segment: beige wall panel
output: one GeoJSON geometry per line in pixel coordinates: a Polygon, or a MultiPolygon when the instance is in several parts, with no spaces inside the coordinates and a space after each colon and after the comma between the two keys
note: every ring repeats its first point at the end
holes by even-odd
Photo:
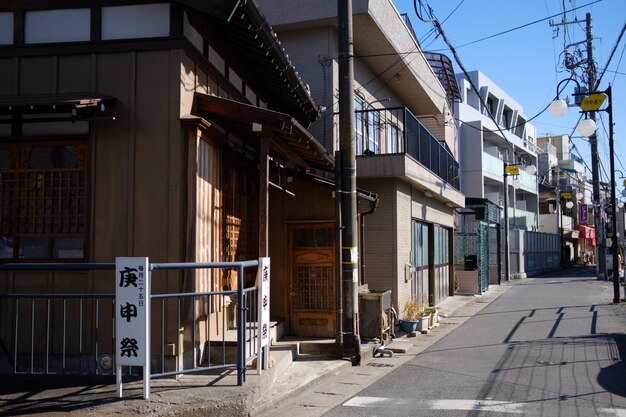
{"type": "MultiPolygon", "coordinates": [[[[397,296],[396,272],[397,268],[396,251],[397,242],[396,235],[396,206],[395,187],[393,179],[375,179],[371,180],[358,180],[358,187],[378,194],[379,200],[378,206],[373,214],[364,217],[365,225],[363,256],[365,264],[364,281],[371,289],[392,289],[392,298],[397,296]]],[[[365,207],[361,206],[359,211],[364,211],[365,207]]]]}
{"type": "Polygon", "coordinates": [[[16,59],[12,58],[2,58],[0,61],[0,94],[4,95],[17,94],[17,84],[16,63],[16,59]]]}
{"type": "Polygon", "coordinates": [[[196,90],[196,64],[187,54],[181,54],[180,73],[180,115],[192,114],[192,107],[194,99],[194,94],[196,90]]]}
{"type": "MultiPolygon", "coordinates": [[[[287,221],[296,220],[304,220],[311,221],[322,220],[326,221],[334,218],[334,205],[332,195],[332,189],[320,186],[307,181],[296,178],[294,182],[288,184],[286,188],[290,191],[296,193],[295,197],[288,198],[286,197],[284,201],[287,221]]],[[[273,209],[270,201],[270,211],[273,209]]]]}
{"type": "Polygon", "coordinates": [[[20,94],[28,94],[51,93],[55,92],[55,79],[56,73],[55,62],[55,58],[51,56],[45,57],[25,57],[20,59],[20,94]]]}
{"type": "Polygon", "coordinates": [[[130,232],[128,225],[132,210],[129,200],[129,187],[130,183],[129,166],[132,157],[131,134],[130,129],[131,103],[135,101],[131,96],[134,79],[132,54],[121,53],[99,55],[97,61],[97,86],[98,92],[116,97],[116,102],[111,112],[117,118],[113,121],[96,121],[92,152],[96,156],[92,174],[95,179],[94,193],[93,224],[93,252],[90,260],[96,262],[114,262],[116,256],[128,256],[135,255],[127,248],[130,232]]]}
{"type": "Polygon", "coordinates": [[[334,95],[337,84],[333,81],[335,73],[333,63],[337,56],[337,37],[334,27],[328,26],[293,32],[283,31],[278,33],[281,42],[289,54],[290,58],[297,66],[297,70],[304,83],[309,85],[314,100],[318,104],[327,108],[322,117],[312,124],[309,130],[322,144],[327,149],[332,153],[334,148],[333,139],[333,112],[339,109],[333,109],[333,105],[336,101],[334,95]]]}
{"type": "Polygon", "coordinates": [[[397,257],[398,263],[396,271],[398,279],[398,304],[401,308],[405,300],[411,297],[411,281],[405,283],[405,265],[410,263],[411,239],[411,220],[413,216],[411,211],[412,193],[411,185],[401,181],[396,181],[397,192],[396,196],[397,200],[397,210],[396,214],[397,218],[397,257]]]}
{"type": "Polygon", "coordinates": [[[268,243],[271,262],[271,290],[270,315],[272,320],[288,320],[289,310],[289,264],[288,255],[289,251],[288,240],[288,225],[285,221],[285,200],[294,198],[270,186],[268,219],[269,223],[268,243]]]}
{"type": "Polygon", "coordinates": [[[169,158],[180,158],[180,155],[169,155],[169,130],[170,116],[168,104],[170,100],[169,81],[169,53],[164,51],[136,53],[136,92],[134,113],[136,117],[134,136],[135,157],[133,162],[134,190],[133,196],[134,202],[134,239],[132,253],[137,256],[148,256],[155,262],[167,262],[167,249],[168,243],[167,226],[168,222],[177,220],[169,218],[168,208],[169,186],[168,188],[169,158]]]}
{"type": "Polygon", "coordinates": [[[416,219],[438,224],[449,227],[454,227],[454,218],[452,215],[452,209],[448,207],[442,202],[433,198],[426,197],[423,192],[414,188],[412,192],[412,217],[416,219]]]}
{"type": "Polygon", "coordinates": [[[208,79],[208,74],[198,68],[197,70],[196,77],[196,91],[201,93],[208,94],[209,92],[208,79]]]}
{"type": "Polygon", "coordinates": [[[91,79],[92,75],[91,66],[91,55],[79,55],[75,56],[58,56],[58,85],[57,89],[59,93],[68,92],[85,92],[91,90],[91,79]]]}

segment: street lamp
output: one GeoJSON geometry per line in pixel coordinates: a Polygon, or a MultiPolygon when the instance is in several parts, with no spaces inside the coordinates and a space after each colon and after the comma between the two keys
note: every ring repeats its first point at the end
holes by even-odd
{"type": "Polygon", "coordinates": [[[503,215],[504,219],[504,248],[505,278],[508,282],[510,279],[510,263],[509,240],[509,229],[508,206],[508,186],[507,177],[512,176],[517,177],[520,173],[519,166],[524,166],[526,172],[530,175],[535,175],[537,170],[535,166],[531,164],[530,155],[526,154],[518,155],[515,162],[510,164],[506,162],[503,163],[503,182],[504,192],[503,201],[504,211],[503,215]],[[528,161],[524,160],[528,157],[528,161]]]}
{"type": "MultiPolygon", "coordinates": [[[[609,121],[609,148],[611,187],[611,203],[610,203],[612,215],[611,224],[613,231],[612,238],[613,266],[612,270],[613,274],[614,294],[613,303],[620,303],[619,286],[619,269],[617,230],[616,219],[617,221],[616,209],[614,153],[613,125],[611,85],[605,91],[582,93],[574,93],[574,95],[585,96],[581,103],[582,113],[598,111],[604,111],[608,113],[609,121]],[[608,104],[606,108],[600,110],[600,107],[606,98],[608,98],[608,104]]],[[[580,85],[575,79],[570,78],[561,81],[557,86],[557,97],[550,106],[551,113],[557,117],[564,114],[567,109],[567,105],[563,108],[559,94],[559,87],[563,82],[574,81],[580,91],[580,85]]],[[[578,125],[577,129],[582,136],[588,137],[594,134],[596,130],[596,125],[593,120],[584,118],[578,125]]]]}

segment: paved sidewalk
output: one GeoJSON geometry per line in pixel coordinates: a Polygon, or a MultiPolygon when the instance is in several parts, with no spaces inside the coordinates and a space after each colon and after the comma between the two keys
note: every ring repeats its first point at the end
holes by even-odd
{"type": "Polygon", "coordinates": [[[329,359],[323,355],[309,355],[297,356],[292,343],[282,342],[272,347],[271,360],[274,366],[258,375],[255,369],[249,369],[244,387],[236,386],[236,372],[231,371],[210,375],[186,375],[176,379],[157,379],[152,381],[150,400],[142,400],[142,381],[124,383],[124,399],[116,399],[115,382],[111,376],[89,385],[65,377],[52,381],[48,378],[17,378],[13,381],[3,380],[0,390],[0,415],[88,416],[92,417],[113,415],[128,416],[238,416],[261,415],[268,413],[282,401],[323,383],[325,379],[342,372],[357,372],[362,369],[378,368],[382,373],[389,364],[400,364],[434,343],[475,314],[514,285],[525,280],[517,280],[492,287],[481,296],[459,295],[448,297],[442,304],[442,324],[426,334],[422,334],[409,338],[401,334],[388,346],[395,352],[394,357],[372,358],[375,346],[364,346],[364,356],[360,367],[353,367],[348,360],[329,359]]]}

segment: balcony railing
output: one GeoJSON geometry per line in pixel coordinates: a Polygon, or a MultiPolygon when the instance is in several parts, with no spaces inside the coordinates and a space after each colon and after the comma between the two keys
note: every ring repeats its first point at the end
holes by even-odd
{"type": "MultiPolygon", "coordinates": [[[[403,107],[396,108],[355,110],[355,123],[356,155],[406,154],[410,156],[457,190],[459,189],[459,164],[454,157],[441,142],[437,140],[407,108],[403,107]]],[[[338,128],[338,122],[334,125],[338,128]]]]}
{"type": "Polygon", "coordinates": [[[537,214],[526,210],[518,209],[520,208],[508,207],[509,224],[513,227],[518,227],[527,228],[532,227],[537,225],[537,214]]]}
{"type": "MultiPolygon", "coordinates": [[[[482,153],[482,171],[497,176],[502,180],[503,174],[503,161],[498,158],[486,153],[482,153]]],[[[528,189],[534,192],[537,192],[537,176],[526,173],[523,169],[520,169],[520,173],[517,177],[521,184],[528,189]]],[[[508,184],[512,185],[512,181],[510,178],[508,184]]]]}

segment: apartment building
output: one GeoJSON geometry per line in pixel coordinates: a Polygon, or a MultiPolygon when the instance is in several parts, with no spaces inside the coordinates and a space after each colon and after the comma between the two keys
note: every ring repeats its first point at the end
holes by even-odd
{"type": "Polygon", "coordinates": [[[596,245],[596,237],[592,204],[592,186],[587,177],[587,168],[582,159],[575,155],[570,135],[556,135],[537,138],[537,144],[543,151],[539,156],[538,174],[540,178],[539,187],[539,230],[543,232],[559,234],[562,244],[562,260],[563,264],[572,263],[576,260],[589,261],[594,253],[596,245]]]}
{"type": "MultiPolygon", "coordinates": [[[[440,54],[425,54],[418,45],[409,20],[398,12],[390,0],[373,1],[355,0],[353,4],[354,78],[354,96],[355,104],[357,185],[378,194],[379,202],[374,211],[359,210],[361,252],[359,274],[360,284],[371,289],[392,291],[392,302],[399,310],[407,299],[416,298],[428,305],[435,305],[454,291],[454,279],[452,257],[452,235],[455,224],[455,209],[464,207],[464,197],[459,188],[458,154],[459,140],[456,130],[453,102],[459,96],[450,61],[440,54]]],[[[338,109],[338,58],[337,3],[312,0],[292,0],[288,2],[260,0],[260,8],[282,40],[299,74],[310,89],[314,100],[326,109],[321,118],[310,126],[310,130],[331,153],[339,148],[338,109]]]]}
{"type": "Polygon", "coordinates": [[[534,126],[528,122],[522,107],[501,88],[479,70],[469,72],[469,78],[462,74],[456,74],[461,98],[456,104],[456,114],[459,119],[461,191],[468,197],[481,199],[498,205],[502,208],[500,221],[491,224],[490,237],[493,255],[489,258],[490,272],[490,283],[499,282],[497,269],[499,265],[492,246],[506,247],[502,244],[494,244],[498,241],[503,242],[507,235],[511,235],[510,244],[511,256],[510,274],[524,274],[523,242],[518,239],[519,233],[512,234],[508,232],[519,230],[524,231],[536,231],[538,227],[538,199],[537,176],[526,172],[525,167],[529,165],[537,166],[537,156],[540,151],[536,143],[536,135],[534,126]],[[506,217],[510,228],[501,237],[496,239],[497,229],[504,227],[506,217]],[[505,172],[505,165],[520,168],[517,173],[505,172]]]}

